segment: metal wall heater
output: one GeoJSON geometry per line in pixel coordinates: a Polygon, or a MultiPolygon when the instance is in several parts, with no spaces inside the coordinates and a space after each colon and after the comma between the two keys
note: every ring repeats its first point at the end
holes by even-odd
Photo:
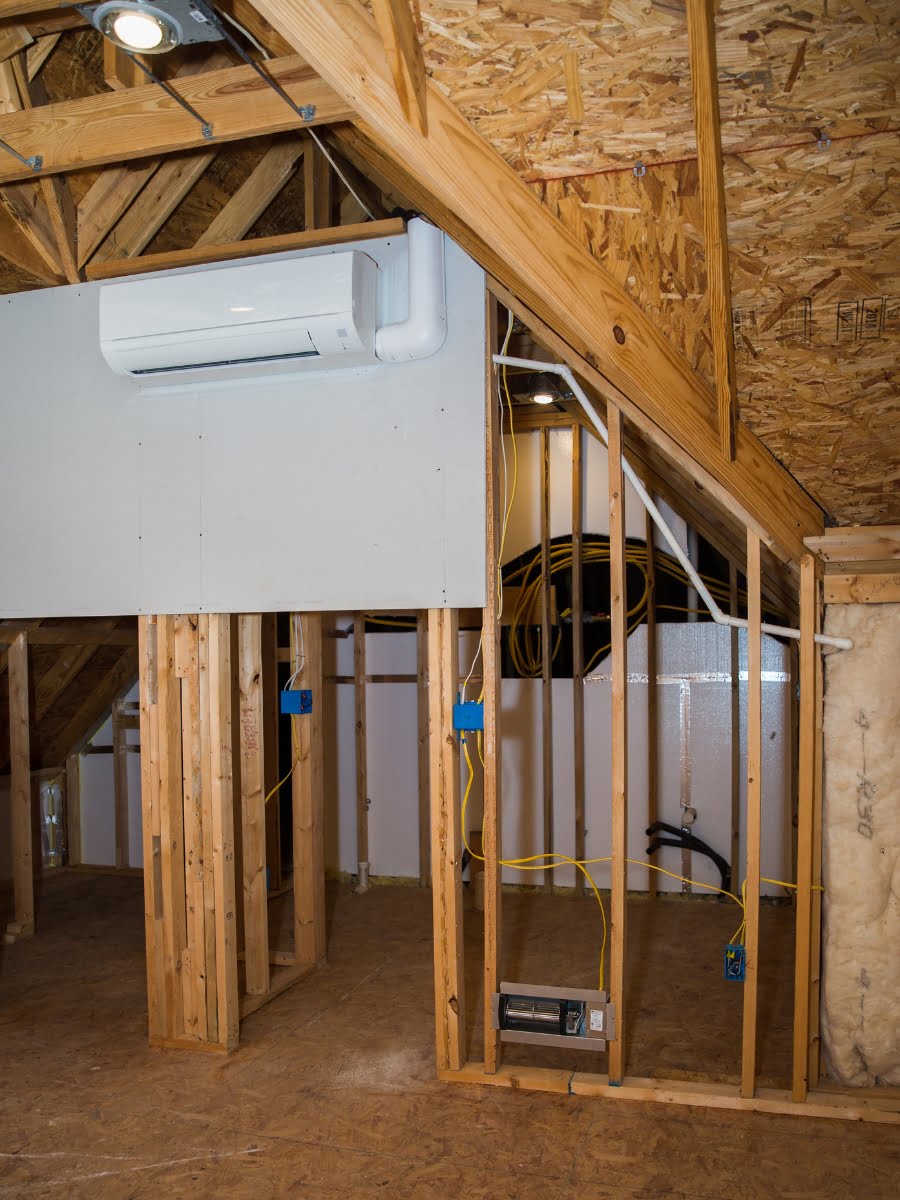
{"type": "Polygon", "coordinates": [[[501,1032],[501,1041],[580,1049],[602,1052],[606,1049],[607,1041],[615,1039],[615,1011],[605,991],[597,991],[503,982],[492,998],[493,1027],[501,1032]]]}

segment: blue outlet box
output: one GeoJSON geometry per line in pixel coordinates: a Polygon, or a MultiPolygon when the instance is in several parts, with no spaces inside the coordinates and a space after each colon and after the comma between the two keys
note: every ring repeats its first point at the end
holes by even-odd
{"type": "Polygon", "coordinates": [[[734,982],[744,982],[745,978],[746,957],[744,944],[729,944],[725,947],[724,958],[724,980],[734,982]]]}
{"type": "Polygon", "coordinates": [[[458,732],[473,731],[482,731],[484,727],[484,705],[480,702],[459,702],[453,705],[453,720],[454,730],[458,732]]]}
{"type": "Polygon", "coordinates": [[[281,714],[298,715],[305,715],[312,712],[313,702],[313,695],[312,690],[306,689],[288,691],[282,690],[280,694],[280,710],[281,714]]]}

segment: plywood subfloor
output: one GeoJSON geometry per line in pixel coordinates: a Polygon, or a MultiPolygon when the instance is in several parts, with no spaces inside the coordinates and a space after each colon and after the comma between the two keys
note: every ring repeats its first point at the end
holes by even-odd
{"type": "MultiPolygon", "coordinates": [[[[278,1197],[505,1198],[512,1200],[769,1200],[776,1197],[893,1198],[900,1167],[895,1128],[594,1100],[586,1098],[437,1084],[432,1077],[432,952],[430,895],[409,888],[376,888],[363,898],[330,888],[330,965],[243,1023],[241,1050],[229,1059],[146,1048],[141,880],[66,874],[45,885],[39,911],[40,936],[3,950],[0,965],[0,1197],[278,1197]]],[[[511,953],[533,954],[528,938],[548,951],[545,907],[570,902],[515,896],[508,898],[511,953]],[[530,908],[535,922],[517,932],[516,923],[530,908]]]]}

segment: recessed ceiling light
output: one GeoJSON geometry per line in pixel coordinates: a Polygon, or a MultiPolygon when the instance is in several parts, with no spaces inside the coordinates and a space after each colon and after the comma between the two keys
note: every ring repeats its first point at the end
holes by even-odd
{"type": "Polygon", "coordinates": [[[97,7],[93,15],[93,22],[102,34],[115,44],[132,53],[159,54],[170,50],[179,44],[182,39],[182,32],[178,23],[159,7],[141,0],[112,0],[97,7]]]}
{"type": "Polygon", "coordinates": [[[556,396],[548,392],[539,392],[534,394],[532,398],[534,403],[545,405],[550,404],[555,402],[556,396]]]}
{"type": "Polygon", "coordinates": [[[231,306],[229,309],[230,312],[235,313],[246,313],[255,311],[255,308],[252,306],[231,306]]]}

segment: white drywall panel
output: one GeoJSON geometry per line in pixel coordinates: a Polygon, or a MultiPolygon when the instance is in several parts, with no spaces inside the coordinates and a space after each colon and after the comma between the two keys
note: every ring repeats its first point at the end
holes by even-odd
{"type": "MultiPolygon", "coordinates": [[[[707,623],[658,626],[658,731],[659,818],[680,827],[683,763],[689,765],[689,803],[697,812],[694,832],[728,860],[731,854],[731,735],[730,630],[707,623]],[[681,691],[689,688],[690,731],[683,736],[681,691]]],[[[371,874],[415,877],[418,873],[416,690],[413,684],[368,684],[367,695],[371,874]]],[[[510,859],[541,853],[543,846],[541,680],[503,679],[501,692],[503,856],[510,859]]],[[[761,838],[762,874],[775,879],[793,879],[788,828],[790,754],[785,740],[789,726],[788,650],[774,639],[763,637],[763,812],[761,838]]],[[[648,776],[646,652],[646,626],[640,626],[628,642],[629,851],[628,886],[639,891],[647,888],[646,847],[648,776]]],[[[585,684],[586,772],[586,857],[603,858],[610,854],[611,816],[610,735],[611,708],[610,663],[606,657],[585,684]]],[[[354,706],[352,684],[337,685],[337,805],[329,805],[329,865],[351,873],[356,871],[354,706]]],[[[554,851],[574,855],[574,806],[572,680],[553,680],[554,851]]],[[[388,674],[414,671],[414,634],[370,634],[367,638],[367,671],[388,674]]],[[[732,864],[733,886],[740,886],[746,864],[746,637],[742,634],[740,655],[741,839],[740,863],[732,864]]],[[[482,773],[474,745],[469,745],[475,773],[464,826],[468,832],[480,830],[482,814],[482,773]]],[[[720,886],[720,873],[709,859],[694,853],[691,872],[695,881],[720,886]]],[[[653,861],[676,874],[681,874],[681,851],[664,847],[653,861]]],[[[338,641],[338,674],[352,674],[352,638],[338,641]]],[[[460,637],[461,675],[466,674],[478,637],[466,631],[460,637]]],[[[541,874],[504,868],[505,882],[538,884],[541,874]]],[[[589,868],[599,886],[609,887],[609,864],[599,863],[589,868]]],[[[554,883],[572,885],[575,867],[555,868],[554,883]]],[[[678,892],[681,882],[659,874],[658,889],[678,892]]],[[[464,793],[469,771],[461,759],[461,787],[464,793]]],[[[780,895],[783,889],[765,883],[763,894],[780,895]]],[[[468,696],[477,695],[480,685],[472,684],[468,696]]]]}
{"type": "Polygon", "coordinates": [[[81,799],[81,861],[92,865],[115,865],[116,859],[115,815],[115,792],[112,754],[87,754],[80,757],[81,799]]]}
{"type": "MultiPolygon", "coordinates": [[[[442,350],[424,361],[329,371],[304,371],[262,379],[146,387],[109,369],[98,350],[99,283],[4,296],[0,305],[0,335],[5,375],[0,399],[6,468],[0,476],[0,616],[96,615],[146,612],[311,610],[483,605],[484,595],[484,276],[463,252],[445,238],[448,335],[442,350]]],[[[404,317],[406,305],[406,237],[354,243],[380,265],[383,321],[404,317]]]]}

